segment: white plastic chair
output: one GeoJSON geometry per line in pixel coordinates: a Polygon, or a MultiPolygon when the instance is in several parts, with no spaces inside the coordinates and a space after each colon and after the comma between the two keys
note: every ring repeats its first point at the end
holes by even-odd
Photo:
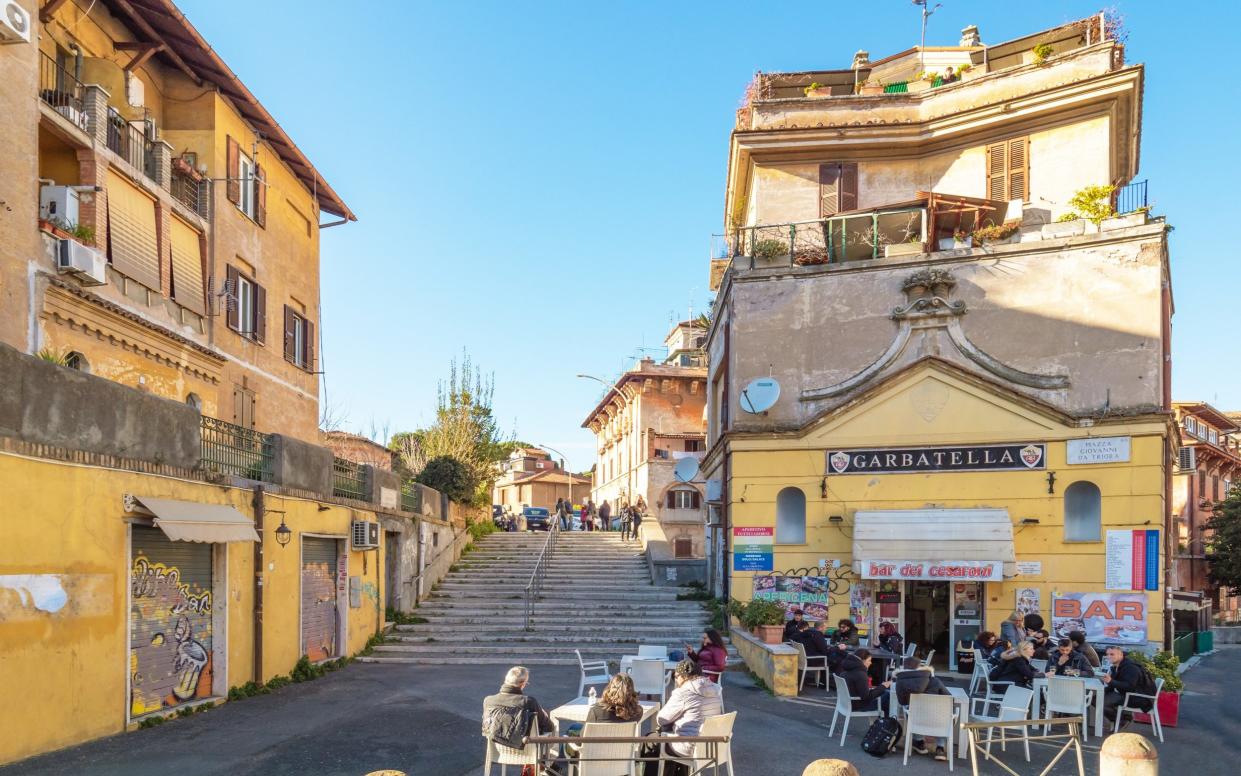
{"type": "Polygon", "coordinates": [[[590,738],[625,737],[638,737],[640,723],[627,722],[615,723],[601,723],[591,722],[584,725],[581,734],[581,744],[576,769],[577,776],[633,776],[637,744],[627,743],[591,743],[590,738]]]}
{"type": "Polygon", "coordinates": [[[799,685],[799,692],[804,689],[804,684],[808,673],[824,674],[828,674],[827,660],[826,656],[808,656],[802,643],[798,642],[790,642],[798,652],[798,668],[801,673],[801,677],[799,685]]]}
{"type": "Polygon", "coordinates": [[[648,645],[639,645],[638,652],[638,657],[645,659],[658,659],[661,661],[668,661],[668,649],[666,646],[648,645]]]}
{"type": "Polygon", "coordinates": [[[713,680],[719,689],[721,704],[721,711],[723,711],[723,702],[722,698],[724,690],[723,673],[704,669],[702,672],[703,676],[713,680]]]}
{"type": "Polygon", "coordinates": [[[651,659],[635,659],[630,666],[629,671],[637,695],[655,695],[659,696],[661,707],[664,703],[667,684],[664,667],[664,661],[651,659]]]}
{"type": "Polygon", "coordinates": [[[936,650],[931,649],[921,663],[921,667],[930,667],[932,660],[936,650]]]}
{"type": "MultiPolygon", "coordinates": [[[[1083,717],[1081,728],[1082,741],[1089,740],[1088,708],[1091,698],[1084,680],[1069,677],[1053,676],[1047,682],[1047,700],[1044,709],[1048,717],[1055,713],[1060,713],[1083,717]]],[[[1046,735],[1048,726],[1043,728],[1046,735]]]]}
{"type": "Polygon", "coordinates": [[[907,646],[903,655],[903,657],[910,657],[914,656],[917,647],[917,643],[910,642],[907,646]]]}
{"type": "MultiPolygon", "coordinates": [[[[522,749],[514,749],[497,743],[490,739],[485,739],[487,744],[485,757],[484,776],[490,776],[493,763],[501,765],[501,776],[506,776],[508,764],[522,766],[529,765],[537,767],[539,760],[539,749],[537,745],[529,743],[522,749]]],[[[538,722],[537,717],[532,720],[529,736],[534,737],[538,732],[538,722]]]]}
{"type": "Polygon", "coordinates": [[[835,674],[834,679],[837,692],[836,704],[829,733],[829,738],[833,737],[836,724],[839,718],[845,718],[840,745],[843,747],[849,725],[853,717],[865,718],[870,717],[879,718],[882,714],[881,708],[878,704],[874,710],[860,711],[852,710],[852,701],[861,699],[851,697],[845,678],[835,674]]]}
{"type": "Polygon", "coordinates": [[[1161,743],[1163,743],[1164,739],[1158,705],[1158,697],[1163,688],[1165,680],[1159,677],[1156,682],[1154,695],[1131,692],[1126,693],[1122,705],[1116,708],[1116,719],[1114,733],[1118,732],[1124,712],[1149,714],[1152,727],[1161,743]],[[1152,708],[1148,711],[1130,705],[1130,700],[1134,698],[1143,698],[1152,700],[1152,708]]]}
{"type": "Polygon", "coordinates": [[[913,694],[910,698],[905,725],[904,765],[908,765],[912,744],[912,739],[915,734],[924,737],[945,738],[949,769],[953,770],[956,724],[958,715],[952,695],[913,694]]]}
{"type": "Polygon", "coordinates": [[[987,677],[991,669],[991,665],[985,658],[981,649],[974,647],[974,667],[972,675],[968,694],[972,696],[975,694],[978,684],[987,677]]]}
{"type": "Polygon", "coordinates": [[[985,692],[982,698],[976,699],[985,701],[984,708],[988,708],[992,705],[1001,705],[1007,688],[1014,686],[1014,683],[1010,681],[994,681],[990,680],[989,673],[983,676],[983,678],[985,692]]]}
{"type": "MultiPolygon", "coordinates": [[[[735,712],[704,717],[698,736],[706,737],[731,737],[737,713],[735,712]]],[[[711,772],[711,762],[708,756],[710,744],[695,744],[694,758],[681,758],[671,757],[660,760],[659,775],[663,775],[665,762],[675,762],[688,766],[691,773],[700,773],[705,774],[711,772]]],[[[731,761],[731,741],[716,745],[716,760],[719,766],[727,776],[733,776],[731,761]]]]}
{"type": "Polygon", "coordinates": [[[608,669],[607,661],[584,661],[579,650],[574,649],[581,671],[579,686],[578,697],[584,696],[586,688],[593,685],[601,684],[606,685],[612,677],[608,669]]]}
{"type": "MultiPolygon", "coordinates": [[[[971,720],[978,722],[992,722],[1028,720],[1033,696],[1033,690],[1013,685],[1006,689],[997,714],[982,714],[971,711],[971,720]]],[[[1030,762],[1028,727],[1023,727],[1022,732],[1026,761],[1030,762]]],[[[1006,750],[1006,728],[1000,727],[1000,743],[1002,750],[1006,750]]],[[[988,728],[986,747],[989,754],[995,728],[988,728]]],[[[972,700],[975,707],[980,703],[990,704],[990,700],[983,698],[976,698],[972,700]]]]}

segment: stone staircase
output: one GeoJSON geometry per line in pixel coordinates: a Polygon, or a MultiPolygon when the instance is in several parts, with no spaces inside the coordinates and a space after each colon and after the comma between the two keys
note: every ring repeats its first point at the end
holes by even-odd
{"type": "Polygon", "coordinates": [[[618,661],[621,655],[637,653],[637,644],[660,644],[680,650],[685,642],[698,644],[707,616],[698,601],[677,601],[677,594],[686,589],[651,585],[645,558],[637,543],[624,544],[616,532],[562,532],[546,575],[541,598],[534,604],[533,631],[525,631],[524,590],[547,535],[540,533],[493,533],[478,541],[474,550],[462,558],[415,612],[428,622],[394,627],[385,644],[378,645],[365,661],[434,664],[474,664],[577,665],[573,649],[580,650],[584,659],[618,661]]]}

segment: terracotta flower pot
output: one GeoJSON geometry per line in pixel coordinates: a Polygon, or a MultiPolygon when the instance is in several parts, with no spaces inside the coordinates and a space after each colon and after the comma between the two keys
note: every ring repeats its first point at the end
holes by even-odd
{"type": "Polygon", "coordinates": [[[771,644],[778,644],[782,643],[783,637],[783,626],[779,625],[760,625],[755,630],[755,635],[759,637],[764,643],[771,644]]]}

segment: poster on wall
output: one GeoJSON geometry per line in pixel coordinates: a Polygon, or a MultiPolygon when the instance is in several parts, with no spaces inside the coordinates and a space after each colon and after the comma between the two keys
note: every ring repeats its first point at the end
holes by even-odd
{"type": "Polygon", "coordinates": [[[856,583],[850,587],[850,617],[858,627],[860,631],[864,633],[868,631],[873,609],[873,593],[871,585],[864,583],[856,583]]]}
{"type": "Polygon", "coordinates": [[[1017,589],[1015,594],[1016,598],[1015,609],[1023,615],[1040,613],[1041,609],[1041,592],[1039,588],[1035,587],[1023,587],[1017,589]]]}
{"type": "Polygon", "coordinates": [[[1066,638],[1071,631],[1078,630],[1085,631],[1087,641],[1108,644],[1133,645],[1146,643],[1148,630],[1147,613],[1147,596],[1143,593],[1062,593],[1054,597],[1052,613],[1052,635],[1056,638],[1066,638]]]}
{"type": "Polygon", "coordinates": [[[733,531],[733,555],[734,571],[770,571],[774,569],[773,543],[774,527],[746,527],[734,526],[733,531]]]}
{"type": "Polygon", "coordinates": [[[768,576],[754,576],[753,581],[753,599],[775,601],[785,608],[786,619],[791,619],[793,609],[802,609],[806,619],[813,621],[825,620],[828,616],[830,585],[829,578],[822,576],[791,576],[772,575],[768,576]]]}
{"type": "Polygon", "coordinates": [[[1106,538],[1105,585],[1106,590],[1159,590],[1159,530],[1108,530],[1106,538]]]}

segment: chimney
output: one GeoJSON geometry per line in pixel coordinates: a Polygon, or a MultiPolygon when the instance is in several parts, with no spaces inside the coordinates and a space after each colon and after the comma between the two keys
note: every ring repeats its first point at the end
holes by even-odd
{"type": "Polygon", "coordinates": [[[977,25],[970,25],[962,29],[959,45],[963,47],[979,47],[983,45],[981,41],[979,30],[977,25]]]}
{"type": "Polygon", "coordinates": [[[855,53],[853,60],[852,67],[855,70],[867,67],[869,66],[869,53],[864,50],[860,50],[855,53]]]}

